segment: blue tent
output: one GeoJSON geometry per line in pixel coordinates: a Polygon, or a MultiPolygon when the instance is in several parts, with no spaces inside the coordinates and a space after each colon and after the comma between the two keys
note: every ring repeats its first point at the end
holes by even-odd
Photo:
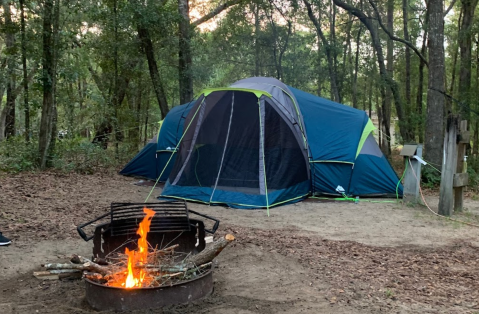
{"type": "Polygon", "coordinates": [[[374,126],[365,112],[315,96],[288,86],[275,79],[262,77],[241,80],[226,88],[204,90],[186,115],[180,115],[184,122],[184,131],[176,130],[174,142],[168,143],[170,148],[181,139],[175,162],[171,169],[163,191],[160,197],[190,200],[213,204],[219,203],[241,208],[253,208],[268,207],[301,200],[308,195],[338,195],[336,189],[339,184],[349,196],[391,196],[402,195],[402,187],[397,176],[378,146],[372,134],[374,126]]]}
{"type": "Polygon", "coordinates": [[[145,147],[120,171],[120,174],[127,176],[132,176],[156,181],[159,175],[163,172],[159,181],[166,181],[176,158],[175,155],[175,149],[180,139],[183,132],[183,123],[192,106],[192,102],[171,108],[165,119],[160,122],[160,129],[158,135],[149,141],[145,147]],[[170,158],[170,156],[172,161],[168,162],[170,158]],[[167,165],[166,170],[164,165],[167,165]]]}
{"type": "Polygon", "coordinates": [[[365,112],[292,88],[273,78],[249,78],[235,83],[227,88],[204,90],[196,101],[173,108],[165,118],[159,132],[157,141],[153,140],[122,170],[122,174],[139,176],[154,180],[163,172],[160,179],[166,183],[161,197],[190,200],[213,204],[222,203],[232,207],[247,208],[268,207],[301,200],[309,195],[339,195],[335,188],[342,186],[348,196],[402,196],[402,187],[396,174],[379,148],[373,136],[374,126],[365,112]]]}
{"type": "Polygon", "coordinates": [[[144,148],[122,169],[119,173],[126,176],[133,176],[153,180],[157,177],[157,172],[160,165],[156,165],[156,158],[157,136],[150,140],[144,148]]]}

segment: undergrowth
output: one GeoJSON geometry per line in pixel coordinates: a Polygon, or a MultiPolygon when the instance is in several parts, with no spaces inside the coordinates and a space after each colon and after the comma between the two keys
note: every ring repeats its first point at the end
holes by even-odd
{"type": "MultiPolygon", "coordinates": [[[[83,174],[92,174],[98,172],[104,172],[117,171],[120,167],[124,165],[135,155],[137,151],[134,146],[128,143],[120,143],[118,146],[118,154],[113,144],[107,149],[103,149],[85,139],[78,138],[72,139],[63,139],[56,142],[55,150],[51,155],[49,161],[51,168],[64,172],[75,172],[83,174]]],[[[38,142],[26,143],[23,138],[18,137],[14,137],[7,140],[0,142],[0,172],[15,173],[26,171],[32,171],[38,169],[38,142]]]]}

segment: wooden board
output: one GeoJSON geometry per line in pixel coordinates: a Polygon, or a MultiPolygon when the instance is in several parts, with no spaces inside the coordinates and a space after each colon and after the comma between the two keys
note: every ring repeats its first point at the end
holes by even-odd
{"type": "Polygon", "coordinates": [[[460,187],[467,186],[468,184],[468,174],[466,173],[456,173],[455,175],[454,173],[453,183],[453,187],[460,187]]]}

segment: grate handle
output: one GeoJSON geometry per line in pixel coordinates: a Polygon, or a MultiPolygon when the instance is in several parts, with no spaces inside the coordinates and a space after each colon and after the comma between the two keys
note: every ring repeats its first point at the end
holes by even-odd
{"type": "Polygon", "coordinates": [[[94,236],[95,235],[87,236],[87,235],[83,229],[85,227],[92,224],[97,221],[110,215],[110,213],[107,213],[103,215],[96,218],[95,219],[81,225],[77,226],[77,231],[82,238],[86,241],[87,241],[91,240],[94,236]]]}
{"type": "Polygon", "coordinates": [[[207,215],[203,214],[197,212],[192,210],[187,210],[190,212],[199,216],[206,218],[215,222],[215,223],[212,229],[206,229],[205,227],[205,231],[211,234],[214,234],[217,230],[219,226],[220,220],[217,219],[207,215]]]}

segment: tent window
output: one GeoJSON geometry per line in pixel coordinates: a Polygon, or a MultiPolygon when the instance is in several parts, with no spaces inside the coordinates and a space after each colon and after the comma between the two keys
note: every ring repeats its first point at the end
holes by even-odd
{"type": "Polygon", "coordinates": [[[268,191],[286,188],[298,183],[303,182],[308,180],[308,167],[300,146],[290,127],[287,125],[287,121],[281,118],[277,111],[266,100],[265,105],[265,138],[264,142],[265,150],[265,160],[267,184],[268,191]]]}

